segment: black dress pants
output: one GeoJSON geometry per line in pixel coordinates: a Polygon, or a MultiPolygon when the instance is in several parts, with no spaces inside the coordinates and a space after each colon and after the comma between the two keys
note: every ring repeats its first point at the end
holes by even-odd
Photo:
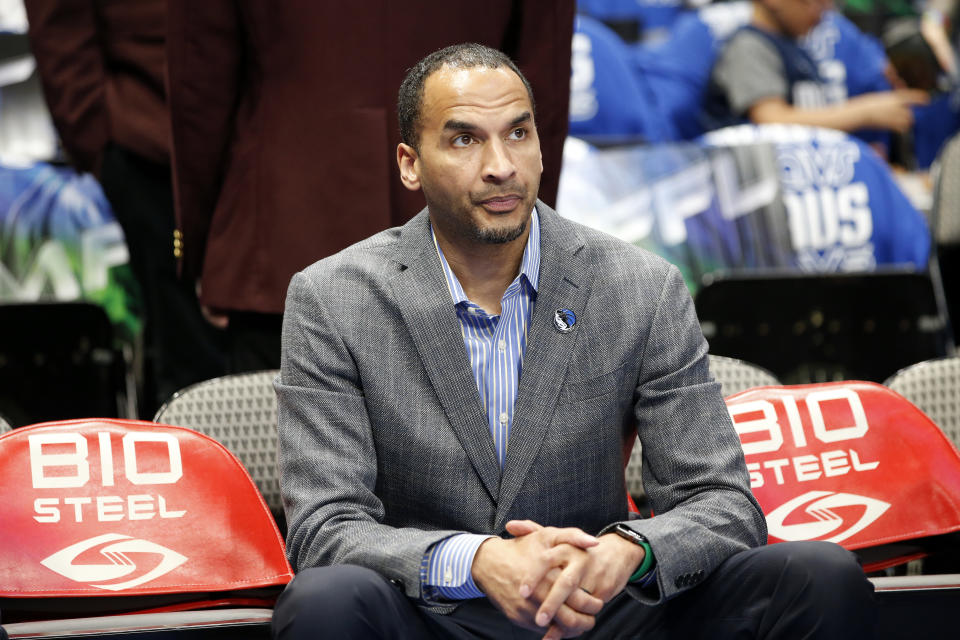
{"type": "Polygon", "coordinates": [[[241,373],[280,368],[282,321],[282,314],[233,311],[229,313],[229,323],[226,330],[227,344],[226,349],[228,373],[241,373]]]}
{"type": "MultiPolygon", "coordinates": [[[[628,638],[689,640],[694,639],[865,639],[873,637],[876,615],[872,584],[866,579],[854,555],[835,544],[823,542],[796,542],[776,544],[740,552],[726,560],[701,584],[658,606],[646,606],[624,593],[611,600],[598,615],[596,627],[582,636],[591,640],[628,638]]],[[[393,639],[418,638],[493,639],[537,639],[544,634],[514,626],[484,598],[466,601],[449,615],[436,614],[416,606],[401,590],[370,569],[349,565],[304,569],[288,586],[277,603],[273,620],[274,637],[283,640],[301,640],[322,638],[393,639]]]]}
{"type": "Polygon", "coordinates": [[[170,169],[116,145],[109,145],[104,154],[100,183],[116,217],[124,232],[132,269],[140,287],[144,309],[144,367],[139,416],[150,420],[157,408],[175,392],[190,384],[222,375],[226,369],[221,334],[202,317],[193,284],[178,279],[173,251],[174,210],[170,169]]]}

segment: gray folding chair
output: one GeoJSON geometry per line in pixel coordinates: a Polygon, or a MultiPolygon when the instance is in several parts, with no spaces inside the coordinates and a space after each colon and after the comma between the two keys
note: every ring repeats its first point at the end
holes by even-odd
{"type": "MultiPolygon", "coordinates": [[[[725,397],[744,390],[755,387],[782,384],[770,371],[758,366],[738,359],[710,354],[708,357],[710,370],[716,380],[721,383],[722,393],[725,397]]],[[[641,498],[645,495],[643,489],[641,468],[642,458],[642,448],[638,442],[635,442],[625,472],[628,493],[635,498],[641,498]]]]}
{"type": "Polygon", "coordinates": [[[932,171],[934,182],[934,199],[931,218],[931,231],[936,245],[960,245],[960,134],[956,134],[942,147],[932,171]]]}
{"type": "Polygon", "coordinates": [[[942,282],[946,308],[952,322],[955,341],[960,339],[960,270],[960,133],[953,136],[942,148],[930,173],[934,177],[933,202],[930,218],[931,233],[936,250],[930,266],[942,282]]]}
{"type": "Polygon", "coordinates": [[[940,427],[955,446],[960,447],[960,355],[924,361],[902,369],[886,380],[884,384],[907,399],[919,408],[940,427]]]}
{"type": "Polygon", "coordinates": [[[277,405],[273,382],[279,370],[266,370],[257,372],[229,375],[205,381],[186,387],[178,392],[160,408],[154,417],[153,422],[188,427],[214,438],[239,458],[263,495],[270,510],[278,517],[283,513],[277,465],[277,405]]]}
{"type": "Polygon", "coordinates": [[[710,354],[708,355],[710,370],[716,380],[721,383],[722,393],[725,397],[747,389],[761,386],[778,385],[782,384],[774,374],[760,366],[738,359],[710,354]]]}

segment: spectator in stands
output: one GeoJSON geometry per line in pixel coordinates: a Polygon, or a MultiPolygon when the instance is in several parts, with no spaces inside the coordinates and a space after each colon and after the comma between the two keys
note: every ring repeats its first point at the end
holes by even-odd
{"type": "Polygon", "coordinates": [[[169,80],[178,220],[183,242],[182,276],[200,283],[200,301],[227,331],[229,369],[236,371],[279,367],[281,317],[286,287],[292,275],[309,264],[371,234],[409,219],[422,205],[389,173],[398,136],[392,116],[392,96],[406,69],[427,52],[458,41],[477,41],[515,55],[543,99],[541,111],[547,165],[554,176],[543,192],[549,202],[555,197],[567,121],[574,0],[527,0],[476,5],[432,0],[345,2],[341,0],[286,0],[277,3],[254,0],[169,0],[169,80]]]}
{"type": "Polygon", "coordinates": [[[863,31],[883,39],[891,25],[906,19],[922,18],[924,34],[936,52],[939,62],[947,71],[951,71],[954,55],[949,43],[950,36],[949,31],[956,28],[955,20],[958,8],[957,0],[838,0],[837,7],[863,31]]]}
{"type": "Polygon", "coordinates": [[[753,0],[752,22],[733,35],[726,44],[712,71],[707,96],[707,110],[714,128],[742,122],[799,124],[832,128],[850,132],[866,128],[876,128],[902,132],[909,130],[913,121],[911,107],[926,102],[926,93],[913,90],[898,90],[866,93],[837,104],[828,104],[815,63],[797,41],[818,24],[824,11],[830,7],[830,0],[753,0]]]}
{"type": "Polygon", "coordinates": [[[460,45],[435,52],[413,67],[401,86],[398,109],[403,139],[396,152],[403,186],[423,193],[428,207],[407,224],[381,233],[294,275],[287,298],[278,398],[281,483],[289,523],[288,554],[298,574],[278,601],[273,630],[279,638],[314,638],[318,629],[335,638],[573,638],[596,626],[590,637],[779,638],[867,638],[872,636],[872,589],[851,553],[830,542],[785,543],[767,547],[764,519],[750,489],[742,451],[717,384],[709,375],[706,348],[689,295],[676,268],[639,248],[565,220],[537,198],[542,166],[532,89],[509,58],[480,45],[460,45]],[[643,445],[646,490],[656,517],[629,520],[622,462],[638,431],[643,445]]]}
{"type": "Polygon", "coordinates": [[[638,42],[650,43],[663,39],[678,17],[686,11],[708,4],[711,0],[577,0],[577,11],[602,22],[617,33],[628,45],[638,42]]]}
{"type": "Polygon", "coordinates": [[[29,37],[49,108],[71,163],[79,170],[95,173],[124,233],[133,271],[139,283],[144,305],[145,335],[145,363],[140,415],[150,419],[157,407],[181,387],[222,374],[224,365],[220,335],[202,318],[193,287],[178,280],[174,252],[174,213],[170,170],[168,113],[164,87],[166,1],[162,0],[131,2],[103,0],[27,0],[25,5],[29,22],[29,37]]]}
{"type": "Polygon", "coordinates": [[[573,40],[570,107],[570,135],[601,143],[618,143],[642,140],[650,142],[670,141],[676,137],[669,122],[661,117],[654,97],[641,82],[645,77],[633,73],[627,63],[630,55],[625,44],[606,25],[588,16],[577,15],[573,40]]]}

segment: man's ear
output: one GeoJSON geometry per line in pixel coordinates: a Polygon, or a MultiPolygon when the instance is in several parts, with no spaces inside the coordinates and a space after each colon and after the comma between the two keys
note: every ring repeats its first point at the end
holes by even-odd
{"type": "Polygon", "coordinates": [[[399,143],[397,149],[397,159],[401,180],[405,187],[412,191],[416,191],[421,188],[420,179],[418,171],[418,153],[413,147],[404,143],[399,143]]]}

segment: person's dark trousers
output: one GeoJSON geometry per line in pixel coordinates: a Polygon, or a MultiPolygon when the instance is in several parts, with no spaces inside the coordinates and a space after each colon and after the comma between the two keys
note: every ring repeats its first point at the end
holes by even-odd
{"type": "MultiPolygon", "coordinates": [[[[597,617],[596,628],[580,637],[593,640],[621,638],[664,639],[797,639],[872,638],[877,617],[872,584],[866,579],[854,555],[835,544],[820,542],[793,542],[767,546],[738,553],[723,563],[701,584],[660,605],[647,607],[624,593],[612,600],[597,617]]],[[[273,617],[273,635],[279,640],[304,640],[322,635],[333,638],[391,638],[536,639],[544,634],[515,627],[485,599],[469,600],[448,615],[433,614],[416,606],[401,590],[371,570],[348,565],[308,569],[299,573],[279,598],[273,617]]]]}
{"type": "Polygon", "coordinates": [[[150,419],[158,407],[178,390],[194,383],[224,374],[223,336],[202,317],[194,286],[178,278],[173,248],[175,221],[170,168],[111,143],[105,151],[101,171],[101,186],[125,235],[132,269],[141,289],[144,321],[144,378],[139,412],[141,418],[150,419]]]}
{"type": "Polygon", "coordinates": [[[282,314],[247,312],[233,312],[229,313],[229,322],[226,330],[227,336],[227,367],[229,373],[239,373],[280,368],[282,314]]]}

